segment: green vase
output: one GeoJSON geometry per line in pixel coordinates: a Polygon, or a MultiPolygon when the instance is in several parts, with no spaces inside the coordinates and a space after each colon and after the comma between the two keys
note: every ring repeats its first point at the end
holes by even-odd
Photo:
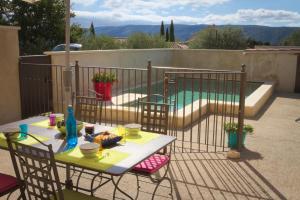
{"type": "MultiPolygon", "coordinates": [[[[238,147],[237,138],[237,133],[234,131],[232,131],[228,133],[228,147],[232,148],[236,148],[238,147]]],[[[246,133],[247,132],[243,131],[242,138],[242,144],[244,147],[245,143],[246,133]]]]}

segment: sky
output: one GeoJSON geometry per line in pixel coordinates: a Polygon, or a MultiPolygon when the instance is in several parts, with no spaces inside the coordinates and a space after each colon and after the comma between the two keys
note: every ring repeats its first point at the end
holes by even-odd
{"type": "Polygon", "coordinates": [[[173,19],[175,24],[217,24],[215,25],[228,24],[257,25],[276,26],[293,26],[300,27],[300,0],[71,0],[71,7],[76,16],[72,21],[80,24],[84,27],[88,27],[93,20],[94,26],[110,26],[129,25],[160,24],[163,20],[167,25],[173,19]]]}

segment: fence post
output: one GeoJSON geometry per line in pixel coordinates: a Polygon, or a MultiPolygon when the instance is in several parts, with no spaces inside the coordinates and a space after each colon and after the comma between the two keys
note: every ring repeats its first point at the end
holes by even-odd
{"type": "Polygon", "coordinates": [[[164,99],[165,103],[168,103],[168,85],[169,79],[168,75],[165,74],[164,79],[164,86],[163,91],[164,99]]]}
{"type": "Polygon", "coordinates": [[[147,101],[150,102],[151,93],[151,89],[152,79],[151,81],[152,77],[152,69],[151,60],[148,60],[147,73],[147,101]]]}
{"type": "Polygon", "coordinates": [[[75,64],[75,89],[76,95],[79,95],[79,64],[77,63],[79,63],[76,59],[75,64]]]}
{"type": "Polygon", "coordinates": [[[242,143],[242,138],[244,122],[244,118],[245,100],[245,91],[247,75],[246,72],[246,65],[244,64],[243,63],[241,71],[240,88],[240,97],[239,102],[238,119],[238,133],[237,137],[238,143],[238,151],[241,151],[242,143]]]}

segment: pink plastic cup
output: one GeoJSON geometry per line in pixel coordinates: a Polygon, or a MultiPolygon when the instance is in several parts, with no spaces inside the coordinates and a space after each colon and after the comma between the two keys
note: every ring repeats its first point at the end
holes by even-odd
{"type": "Polygon", "coordinates": [[[54,114],[50,114],[49,117],[49,121],[50,121],[49,125],[51,126],[55,126],[56,124],[56,115],[54,114]]]}

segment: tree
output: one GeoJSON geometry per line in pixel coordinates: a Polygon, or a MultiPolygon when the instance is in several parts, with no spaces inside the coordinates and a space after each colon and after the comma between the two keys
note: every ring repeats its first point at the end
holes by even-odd
{"type": "Polygon", "coordinates": [[[164,28],[164,24],[162,20],[160,28],[160,35],[162,38],[165,34],[164,28]]]}
{"type": "Polygon", "coordinates": [[[294,46],[300,46],[300,29],[298,30],[297,30],[292,33],[285,39],[284,38],[283,45],[294,46]]]}
{"type": "Polygon", "coordinates": [[[220,46],[218,46],[222,49],[245,49],[246,47],[246,39],[241,29],[237,28],[225,27],[220,30],[220,46]]]}
{"type": "Polygon", "coordinates": [[[120,44],[118,41],[111,37],[106,35],[92,36],[88,34],[85,34],[79,41],[82,45],[83,46],[83,50],[99,50],[114,49],[118,49],[120,48],[120,44]]]}
{"type": "Polygon", "coordinates": [[[170,31],[170,42],[175,42],[175,38],[174,27],[173,20],[171,20],[170,31]]]}
{"type": "Polygon", "coordinates": [[[64,1],[60,0],[42,0],[34,4],[29,4],[23,1],[19,0],[12,0],[10,1],[6,0],[4,1],[0,1],[2,6],[1,11],[1,18],[0,23],[10,25],[19,26],[22,28],[19,32],[20,49],[21,55],[28,54],[40,54],[45,51],[50,50],[56,45],[64,42],[65,20],[65,6],[64,1]]]}
{"type": "Polygon", "coordinates": [[[75,23],[71,25],[70,34],[70,41],[73,43],[78,43],[83,36],[85,32],[83,28],[81,28],[81,26],[79,24],[75,23]]]}
{"type": "Polygon", "coordinates": [[[195,49],[203,48],[206,49],[243,49],[247,47],[246,39],[241,29],[237,28],[228,27],[220,28],[216,28],[215,26],[211,26],[197,33],[190,42],[189,47],[195,49]]]}
{"type": "Polygon", "coordinates": [[[90,33],[94,38],[96,34],[95,33],[95,29],[93,23],[92,21],[89,29],[90,33]]]}
{"type": "Polygon", "coordinates": [[[169,42],[169,31],[167,27],[166,32],[166,40],[164,41],[169,42]]]}
{"type": "Polygon", "coordinates": [[[271,43],[267,42],[258,41],[254,39],[249,37],[246,42],[247,42],[247,47],[250,48],[255,48],[255,46],[260,45],[269,46],[270,44],[271,43]]]}
{"type": "Polygon", "coordinates": [[[0,25],[8,25],[9,21],[8,23],[8,19],[7,21],[8,16],[7,16],[9,12],[8,13],[9,6],[9,4],[10,6],[9,1],[5,0],[1,1],[0,2],[0,25]]]}
{"type": "Polygon", "coordinates": [[[168,47],[167,43],[163,40],[165,39],[159,36],[161,35],[150,35],[145,33],[139,32],[138,32],[129,36],[127,42],[127,48],[135,49],[139,49],[158,48],[163,48],[168,47]]]}

